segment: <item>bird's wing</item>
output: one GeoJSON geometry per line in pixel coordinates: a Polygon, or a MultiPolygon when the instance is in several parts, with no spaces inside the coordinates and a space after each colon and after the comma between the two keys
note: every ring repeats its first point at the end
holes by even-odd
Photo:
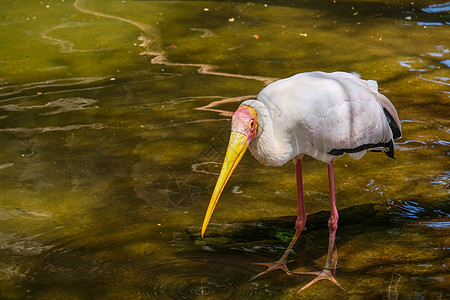
{"type": "Polygon", "coordinates": [[[365,101],[350,99],[331,107],[320,114],[312,114],[304,120],[305,126],[309,128],[310,140],[312,147],[325,153],[329,153],[334,149],[349,153],[354,152],[359,152],[368,149],[378,147],[380,144],[387,143],[392,139],[392,135],[389,125],[382,108],[375,100],[365,101]]]}
{"type": "Polygon", "coordinates": [[[345,73],[334,73],[329,75],[331,80],[321,80],[322,89],[317,87],[314,92],[316,104],[309,111],[308,115],[300,121],[304,127],[308,128],[309,135],[308,140],[311,146],[308,154],[318,159],[329,160],[329,155],[342,155],[347,152],[354,158],[361,158],[367,149],[387,146],[394,137],[387,117],[380,102],[386,103],[386,109],[393,110],[393,117],[397,115],[392,105],[386,97],[374,91],[377,87],[373,82],[369,83],[360,79],[356,75],[345,73]],[[377,95],[381,96],[379,101],[377,95]]]}
{"type": "Polygon", "coordinates": [[[298,74],[292,77],[275,82],[264,89],[258,96],[258,100],[264,103],[270,111],[277,140],[284,140],[287,149],[292,149],[291,154],[292,158],[302,154],[306,154],[323,161],[331,161],[338,155],[355,152],[353,156],[358,158],[365,154],[365,149],[374,148],[381,144],[389,143],[394,136],[383,108],[384,106],[388,112],[392,111],[392,118],[396,124],[398,117],[392,105],[387,98],[376,92],[377,87],[375,83],[362,80],[357,76],[353,74],[338,72],[334,73],[312,72],[298,74]],[[339,154],[329,154],[335,149],[346,150],[339,154]]]}

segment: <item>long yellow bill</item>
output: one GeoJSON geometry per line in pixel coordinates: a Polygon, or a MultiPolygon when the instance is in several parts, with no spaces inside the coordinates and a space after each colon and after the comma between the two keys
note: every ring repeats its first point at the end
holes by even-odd
{"type": "Polygon", "coordinates": [[[201,236],[203,237],[215,207],[224,188],[226,184],[232,173],[240,161],[247,148],[247,136],[241,133],[237,132],[231,132],[231,134],[225,158],[217,181],[205,216],[202,227],[201,236]]]}

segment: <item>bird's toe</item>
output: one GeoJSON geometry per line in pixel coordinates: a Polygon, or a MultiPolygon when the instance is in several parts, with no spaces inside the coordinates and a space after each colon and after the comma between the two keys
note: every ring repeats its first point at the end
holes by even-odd
{"type": "Polygon", "coordinates": [[[278,260],[278,261],[267,263],[254,263],[252,264],[266,266],[267,268],[266,270],[252,277],[250,280],[253,280],[263,275],[275,270],[280,269],[284,271],[287,275],[292,276],[293,276],[291,271],[288,269],[287,264],[293,261],[278,260]]]}
{"type": "Polygon", "coordinates": [[[302,275],[316,275],[316,277],[308,283],[303,286],[302,288],[297,291],[297,294],[313,285],[315,283],[321,280],[328,280],[332,282],[342,290],[345,290],[339,283],[332,274],[331,270],[327,269],[323,269],[322,271],[314,272],[292,272],[293,274],[302,275]]]}

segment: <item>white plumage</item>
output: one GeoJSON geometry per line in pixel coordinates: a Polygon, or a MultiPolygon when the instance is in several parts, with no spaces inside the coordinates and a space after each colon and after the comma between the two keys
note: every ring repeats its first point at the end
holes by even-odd
{"type": "MultiPolygon", "coordinates": [[[[396,124],[400,127],[397,115],[388,99],[378,92],[376,82],[361,80],[358,75],[341,72],[330,73],[318,72],[298,74],[289,78],[280,80],[271,84],[261,91],[256,100],[248,100],[240,104],[253,107],[257,113],[259,129],[249,148],[254,157],[264,165],[279,166],[301,155],[305,154],[325,162],[331,162],[341,155],[328,154],[333,149],[354,149],[362,145],[387,143],[393,139],[393,134],[383,109],[383,104],[397,120],[396,124]]],[[[360,159],[367,151],[362,151],[348,154],[353,158],[360,159]]]]}

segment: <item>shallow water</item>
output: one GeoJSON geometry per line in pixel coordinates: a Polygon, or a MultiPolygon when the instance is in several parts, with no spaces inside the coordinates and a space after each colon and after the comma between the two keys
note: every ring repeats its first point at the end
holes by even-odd
{"type": "MultiPolygon", "coordinates": [[[[279,168],[263,167],[247,153],[225,189],[204,239],[198,234],[228,141],[230,114],[241,101],[257,94],[268,82],[300,72],[315,70],[359,72],[363,78],[377,80],[381,91],[395,104],[402,122],[403,138],[397,141],[396,161],[372,152],[357,162],[346,157],[336,161],[336,185],[340,218],[337,240],[339,262],[336,277],[345,291],[323,280],[295,297],[313,299],[450,299],[449,276],[450,223],[449,174],[450,136],[448,106],[450,98],[450,2],[440,1],[255,1],[52,1],[10,1],[0,4],[0,187],[0,299],[115,299],[291,299],[310,276],[289,277],[277,271],[253,281],[248,280],[263,269],[251,263],[272,261],[280,256],[292,237],[296,210],[295,181],[293,163],[279,168]]],[[[291,256],[290,268],[314,272],[324,265],[327,248],[328,190],[325,164],[306,158],[303,165],[308,217],[307,231],[291,256]]]]}

